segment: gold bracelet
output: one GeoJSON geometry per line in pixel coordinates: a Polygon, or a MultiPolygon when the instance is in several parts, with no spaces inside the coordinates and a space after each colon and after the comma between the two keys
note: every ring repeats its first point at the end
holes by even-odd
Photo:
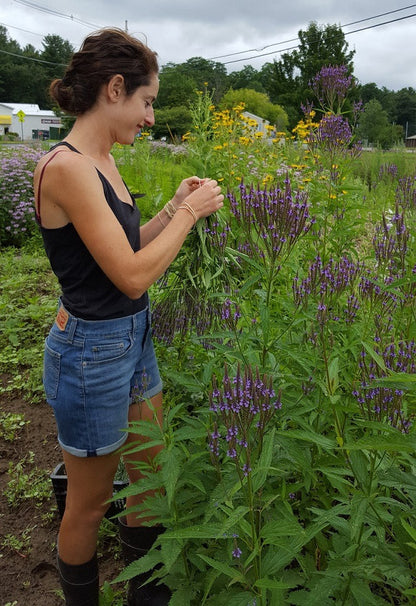
{"type": "Polygon", "coordinates": [[[181,206],[179,206],[177,210],[183,209],[188,211],[192,216],[194,220],[194,227],[196,224],[198,219],[196,214],[194,210],[187,202],[183,202],[181,206]]]}
{"type": "Polygon", "coordinates": [[[172,201],[170,199],[165,205],[163,209],[165,211],[169,218],[173,218],[174,214],[175,214],[177,209],[176,208],[172,201]]]}
{"type": "Polygon", "coordinates": [[[161,217],[160,214],[160,210],[157,214],[157,216],[163,228],[167,227],[166,226],[163,222],[161,217]]]}

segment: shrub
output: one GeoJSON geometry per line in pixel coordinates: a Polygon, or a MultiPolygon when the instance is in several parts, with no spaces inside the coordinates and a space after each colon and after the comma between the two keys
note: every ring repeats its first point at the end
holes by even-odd
{"type": "Polygon", "coordinates": [[[1,150],[0,157],[0,246],[21,246],[27,239],[35,234],[37,230],[34,215],[33,171],[42,154],[41,150],[25,146],[10,148],[6,147],[1,150]]]}

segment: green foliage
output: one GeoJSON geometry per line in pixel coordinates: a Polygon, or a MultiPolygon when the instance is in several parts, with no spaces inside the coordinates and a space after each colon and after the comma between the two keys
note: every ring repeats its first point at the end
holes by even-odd
{"type": "Polygon", "coordinates": [[[41,506],[45,500],[50,499],[52,490],[49,475],[46,471],[33,466],[34,462],[34,454],[31,452],[14,466],[13,462],[9,464],[8,473],[9,479],[4,491],[4,495],[10,507],[17,507],[27,500],[33,500],[35,506],[41,506]]]}
{"type": "Polygon", "coordinates": [[[22,49],[19,44],[8,36],[7,28],[0,26],[0,50],[6,51],[2,55],[2,61],[0,65],[0,97],[6,102],[36,103],[42,108],[50,108],[50,100],[47,92],[51,80],[58,77],[62,77],[65,68],[74,50],[69,42],[56,35],[46,35],[42,42],[44,48],[40,51],[35,49],[31,44],[22,49]]]}
{"type": "Polygon", "coordinates": [[[38,229],[34,220],[34,199],[32,179],[34,169],[42,154],[41,150],[24,146],[12,149],[2,146],[0,152],[0,246],[8,246],[12,245],[19,246],[38,233],[38,229]]]}
{"type": "Polygon", "coordinates": [[[320,25],[315,22],[310,22],[308,29],[297,32],[300,42],[297,48],[291,52],[283,53],[280,60],[265,64],[261,70],[262,82],[272,102],[281,105],[289,116],[292,129],[301,118],[301,105],[313,98],[310,89],[310,83],[313,77],[325,66],[345,65],[349,73],[353,73],[353,57],[356,51],[349,51],[345,36],[341,28],[337,25],[328,24],[324,26],[320,25]]]}
{"type": "Polygon", "coordinates": [[[268,121],[280,131],[285,131],[288,125],[288,118],[283,108],[270,102],[268,96],[264,93],[257,92],[249,89],[242,89],[234,90],[230,89],[223,97],[219,106],[220,109],[231,109],[242,102],[246,111],[253,113],[268,121]]]}
{"type": "Polygon", "coordinates": [[[125,592],[121,590],[116,590],[106,581],[100,589],[99,602],[99,606],[123,606],[123,597],[125,592]]]}
{"type": "Polygon", "coordinates": [[[192,123],[191,115],[189,108],[178,104],[177,106],[163,109],[155,109],[155,124],[152,128],[152,134],[158,139],[164,137],[171,142],[174,143],[181,141],[183,135],[190,130],[192,123]]]}
{"type": "MultiPolygon", "coordinates": [[[[339,138],[335,129],[318,136],[264,143],[244,133],[236,115],[214,115],[211,90],[205,90],[191,107],[193,122],[191,140],[179,149],[140,138],[133,146],[113,150],[116,160],[131,189],[147,194],[138,201],[145,219],[150,216],[173,194],[176,183],[190,171],[222,178],[228,198],[222,213],[194,229],[169,273],[152,290],[155,343],[165,386],[165,417],[163,427],[145,421],[134,424],[130,430],[156,445],[164,444],[157,466],[142,464],[143,478],[121,494],[147,494],[144,504],[134,510],[141,517],[150,515],[167,529],[146,557],[126,568],[117,580],[123,583],[139,572],[150,570],[172,588],[174,605],[201,605],[338,604],[414,604],[416,524],[415,439],[416,393],[415,352],[415,169],[410,154],[358,153],[348,137],[339,138]]],[[[40,377],[42,338],[53,315],[57,289],[42,255],[24,250],[2,251],[1,332],[1,370],[12,375],[10,390],[27,382],[28,365],[40,377]]],[[[26,470],[26,462],[11,472],[6,498],[14,504],[36,485],[37,470],[26,470]]],[[[119,599],[113,586],[102,588],[104,604],[119,599]]],[[[125,457],[147,445],[140,444],[123,451],[125,457]]]]}
{"type": "Polygon", "coordinates": [[[7,441],[13,442],[18,436],[19,431],[30,421],[26,421],[23,414],[15,413],[8,413],[0,411],[0,437],[7,441]]]}
{"type": "Polygon", "coordinates": [[[357,135],[362,141],[366,141],[369,146],[379,146],[383,149],[390,149],[399,142],[403,140],[403,130],[401,126],[397,125],[395,126],[389,123],[387,112],[383,110],[380,102],[373,99],[366,104],[363,112],[360,118],[357,130],[357,135]]]}
{"type": "Polygon", "coordinates": [[[34,242],[19,251],[12,248],[2,251],[0,269],[0,370],[8,378],[8,382],[0,391],[18,391],[33,401],[37,401],[43,395],[42,377],[43,342],[55,314],[59,290],[44,253],[34,242]]]}
{"type": "Polygon", "coordinates": [[[26,557],[30,553],[31,549],[31,534],[35,527],[33,528],[27,528],[22,531],[20,537],[13,535],[9,533],[5,534],[3,539],[1,543],[2,546],[10,549],[18,553],[22,557],[26,557]]]}
{"type": "Polygon", "coordinates": [[[188,106],[195,97],[198,86],[196,81],[193,76],[185,73],[183,66],[169,63],[162,67],[159,74],[160,86],[155,108],[157,109],[179,107],[184,105],[188,106]]]}

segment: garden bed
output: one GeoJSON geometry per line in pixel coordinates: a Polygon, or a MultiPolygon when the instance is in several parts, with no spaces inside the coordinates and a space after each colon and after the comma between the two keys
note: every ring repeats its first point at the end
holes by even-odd
{"type": "MultiPolygon", "coordinates": [[[[61,452],[57,444],[55,424],[51,410],[45,402],[33,405],[16,396],[6,397],[2,394],[0,404],[2,413],[22,414],[27,422],[12,442],[0,437],[0,492],[2,496],[0,500],[0,549],[1,567],[0,602],[1,606],[8,604],[15,606],[31,606],[37,604],[44,606],[62,606],[63,602],[58,593],[59,584],[55,561],[56,556],[55,543],[59,525],[59,516],[49,477],[61,460],[61,452]],[[7,472],[11,462],[15,467],[33,452],[33,463],[25,465],[25,473],[36,469],[43,473],[50,486],[50,498],[42,501],[39,505],[32,498],[16,506],[11,507],[4,495],[11,477],[7,472]]],[[[100,550],[100,583],[114,579],[121,567],[121,560],[114,560],[114,552],[117,542],[114,535],[100,550]]],[[[7,377],[2,377],[3,384],[7,377]]]]}

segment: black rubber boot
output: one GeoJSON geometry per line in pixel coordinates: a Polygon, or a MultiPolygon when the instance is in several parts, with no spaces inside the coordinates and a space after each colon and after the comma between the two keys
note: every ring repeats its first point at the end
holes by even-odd
{"type": "MultiPolygon", "coordinates": [[[[143,556],[147,553],[159,535],[164,532],[164,528],[160,527],[131,527],[127,526],[125,518],[119,518],[119,528],[123,557],[127,565],[143,556]]],[[[158,585],[157,581],[153,581],[142,587],[140,586],[152,575],[153,570],[133,577],[129,582],[127,606],[168,606],[171,596],[169,589],[164,585],[158,585]]]]}
{"type": "Polygon", "coordinates": [[[99,606],[99,578],[97,556],[95,556],[87,563],[79,565],[69,565],[62,561],[58,556],[57,561],[60,580],[65,599],[65,606],[99,606]]]}

